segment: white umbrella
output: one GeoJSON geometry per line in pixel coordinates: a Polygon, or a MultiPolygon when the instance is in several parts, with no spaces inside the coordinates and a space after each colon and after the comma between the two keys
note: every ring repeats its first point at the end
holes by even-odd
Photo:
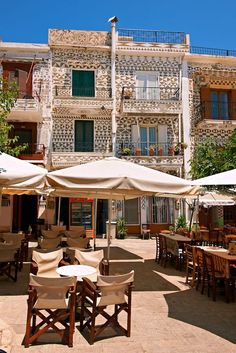
{"type": "Polygon", "coordinates": [[[111,221],[112,199],[121,199],[134,197],[138,197],[144,195],[160,195],[164,194],[170,196],[177,194],[183,196],[191,194],[195,195],[200,188],[191,186],[190,182],[186,180],[164,173],[121,159],[111,157],[100,160],[48,173],[47,178],[54,191],[54,195],[64,196],[87,195],[97,198],[102,198],[109,199],[109,214],[108,247],[108,259],[109,257],[110,234],[111,228],[111,221]]]}
{"type": "Polygon", "coordinates": [[[39,191],[43,189],[45,185],[47,170],[43,168],[34,165],[30,163],[11,156],[5,153],[0,153],[0,188],[2,189],[2,193],[15,194],[26,194],[39,191]]]}
{"type": "Polygon", "coordinates": [[[202,178],[192,181],[192,185],[235,185],[236,183],[236,169],[234,169],[228,171],[216,174],[206,177],[202,178]]]}
{"type": "Polygon", "coordinates": [[[199,204],[203,206],[203,207],[220,206],[230,206],[235,204],[235,202],[232,197],[222,194],[214,192],[207,192],[205,195],[201,196],[199,196],[199,204]]]}

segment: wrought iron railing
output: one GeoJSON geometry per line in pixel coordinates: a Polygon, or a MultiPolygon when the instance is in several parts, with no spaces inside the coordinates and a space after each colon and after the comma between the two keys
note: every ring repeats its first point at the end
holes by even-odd
{"type": "Polygon", "coordinates": [[[226,102],[210,101],[205,101],[201,102],[201,110],[200,108],[201,115],[203,119],[224,120],[229,120],[236,119],[236,102],[232,101],[230,102],[226,102]]]}
{"type": "Polygon", "coordinates": [[[100,98],[111,98],[111,89],[109,88],[101,88],[83,87],[84,88],[78,87],[73,87],[73,89],[69,86],[65,86],[55,85],[54,90],[55,97],[56,96],[65,96],[82,97],[86,97],[91,98],[89,97],[100,98]]]}
{"type": "Polygon", "coordinates": [[[186,146],[184,144],[180,143],[171,144],[169,143],[160,143],[138,142],[140,143],[124,140],[116,144],[116,154],[118,157],[125,156],[144,156],[142,157],[149,156],[167,156],[182,155],[183,151],[186,146]]]}
{"type": "Polygon", "coordinates": [[[122,90],[122,98],[125,99],[147,100],[179,100],[179,88],[177,87],[162,87],[164,88],[156,87],[123,87],[122,90]]]}
{"type": "Polygon", "coordinates": [[[236,56],[236,50],[219,49],[217,48],[207,48],[195,46],[191,46],[190,49],[190,53],[195,54],[215,55],[218,56],[236,56]]]}
{"type": "Polygon", "coordinates": [[[120,28],[118,31],[119,39],[123,38],[132,40],[134,42],[139,42],[158,43],[179,44],[185,44],[186,42],[186,34],[183,32],[172,32],[166,31],[135,29],[127,29],[120,28]]]}

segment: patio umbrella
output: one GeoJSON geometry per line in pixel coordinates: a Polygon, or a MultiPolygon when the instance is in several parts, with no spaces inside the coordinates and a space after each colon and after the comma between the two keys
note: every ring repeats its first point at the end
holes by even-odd
{"type": "Polygon", "coordinates": [[[235,169],[224,172],[220,173],[219,173],[206,177],[202,178],[192,181],[192,185],[235,185],[236,183],[236,169],[235,169]]]}
{"type": "Polygon", "coordinates": [[[109,199],[109,218],[108,241],[108,259],[109,257],[110,234],[111,228],[111,221],[112,199],[124,199],[133,197],[137,197],[145,195],[166,195],[171,196],[177,194],[181,196],[198,193],[199,187],[194,187],[186,180],[164,173],[121,159],[111,157],[100,160],[48,173],[47,178],[49,183],[54,190],[53,195],[65,196],[88,195],[97,198],[102,198],[109,199]]]}
{"type": "Polygon", "coordinates": [[[2,193],[11,194],[27,194],[36,192],[41,190],[42,191],[45,185],[47,170],[43,168],[34,165],[30,163],[11,156],[5,153],[0,153],[0,188],[2,191],[2,193]]]}
{"type": "Polygon", "coordinates": [[[203,207],[220,206],[230,206],[235,204],[235,202],[232,197],[231,197],[227,195],[214,192],[208,192],[204,195],[199,196],[199,204],[203,206],[203,207]]]}

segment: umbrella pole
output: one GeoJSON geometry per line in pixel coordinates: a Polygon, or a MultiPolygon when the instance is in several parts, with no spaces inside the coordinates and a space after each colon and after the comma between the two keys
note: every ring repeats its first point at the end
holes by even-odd
{"type": "Polygon", "coordinates": [[[58,227],[60,224],[60,217],[61,203],[61,197],[59,197],[58,203],[58,207],[57,222],[58,227]]]}
{"type": "Polygon", "coordinates": [[[111,197],[108,201],[109,207],[108,215],[109,221],[108,227],[107,242],[107,261],[109,261],[110,257],[110,247],[111,239],[110,241],[111,231],[111,226],[112,210],[112,199],[111,197]]]}
{"type": "Polygon", "coordinates": [[[97,217],[97,200],[95,197],[94,202],[94,218],[93,222],[94,236],[94,252],[96,249],[96,233],[97,217]]]}

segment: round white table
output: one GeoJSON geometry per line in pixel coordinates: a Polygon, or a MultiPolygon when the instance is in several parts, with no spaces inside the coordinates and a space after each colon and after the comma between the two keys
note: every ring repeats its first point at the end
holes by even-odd
{"type": "Polygon", "coordinates": [[[85,277],[96,273],[98,271],[94,267],[86,265],[65,265],[67,266],[62,266],[58,268],[57,268],[56,272],[62,276],[76,276],[78,281],[81,281],[83,277],[85,277]]]}

